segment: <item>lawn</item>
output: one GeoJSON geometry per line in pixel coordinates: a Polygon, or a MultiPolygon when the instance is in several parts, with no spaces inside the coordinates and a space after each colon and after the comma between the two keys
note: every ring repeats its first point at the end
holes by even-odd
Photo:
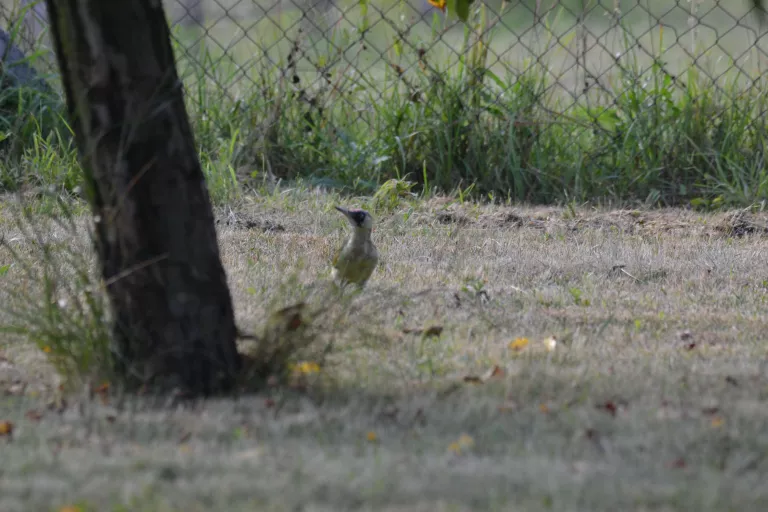
{"type": "MultiPolygon", "coordinates": [[[[768,465],[766,339],[768,284],[768,215],[753,209],[714,213],[670,209],[640,210],[476,205],[453,198],[402,199],[384,205],[361,199],[344,201],[369,207],[377,220],[374,236],[383,260],[364,292],[329,303],[319,291],[329,275],[329,256],[348,226],[332,206],[341,199],[334,195],[298,187],[250,196],[217,212],[220,242],[241,329],[256,332],[269,312],[304,299],[310,308],[328,307],[313,323],[317,345],[333,344],[317,370],[309,363],[290,383],[231,398],[190,403],[179,398],[129,397],[92,381],[91,392],[62,396],[44,354],[28,342],[8,336],[0,347],[0,421],[12,422],[14,432],[1,438],[0,510],[543,510],[766,510],[768,465]]],[[[13,221],[17,210],[6,201],[2,224],[3,238],[24,261],[40,267],[88,246],[82,221],[74,231],[42,223],[23,233],[13,221]],[[42,257],[34,237],[53,251],[42,257]]],[[[4,304],[24,304],[24,295],[38,289],[6,251],[0,253],[0,265],[13,264],[1,278],[4,304]]]]}

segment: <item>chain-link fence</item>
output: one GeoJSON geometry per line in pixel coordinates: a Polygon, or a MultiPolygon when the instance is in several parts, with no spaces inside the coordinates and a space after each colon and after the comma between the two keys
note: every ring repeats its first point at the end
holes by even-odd
{"type": "MultiPolygon", "coordinates": [[[[614,142],[634,129],[645,110],[684,109],[697,97],[718,98],[712,111],[703,108],[694,115],[714,117],[746,95],[759,94],[768,54],[768,42],[749,3],[743,0],[493,0],[473,3],[469,24],[459,23],[444,13],[445,0],[169,0],[164,3],[173,27],[180,72],[189,91],[199,97],[201,89],[218,92],[240,109],[244,101],[262,117],[262,129],[249,140],[262,146],[277,137],[269,127],[288,117],[286,103],[294,100],[304,106],[290,118],[304,126],[296,132],[309,132],[322,125],[338,140],[354,139],[357,153],[361,140],[379,137],[392,141],[383,159],[380,144],[364,157],[347,154],[343,158],[360,158],[360,165],[378,165],[389,158],[402,158],[396,173],[420,173],[429,158],[421,154],[406,162],[410,150],[404,140],[424,131],[424,125],[405,127],[416,111],[437,113],[435,119],[463,131],[473,124],[492,123],[497,133],[514,130],[515,168],[532,169],[541,180],[546,164],[534,161],[536,152],[551,153],[553,145],[569,137],[578,151],[567,157],[598,161],[607,153],[599,144],[585,153],[583,137],[601,135],[614,142]],[[553,143],[536,149],[543,131],[552,132],[553,143]],[[449,97],[466,114],[462,117],[446,106],[449,97]],[[368,134],[357,138],[350,135],[354,131],[368,134]]],[[[27,8],[29,21],[23,22],[27,50],[46,48],[45,13],[27,8]]],[[[670,118],[660,114],[644,124],[669,123],[670,118]]],[[[461,142],[455,136],[450,144],[484,144],[483,140],[461,142]]],[[[659,130],[645,144],[658,144],[659,130]]],[[[739,108],[754,110],[754,104],[738,104],[739,108]]],[[[456,168],[456,162],[447,162],[445,168],[456,168]]]]}
{"type": "MultiPolygon", "coordinates": [[[[641,75],[660,65],[676,80],[691,67],[723,87],[736,81],[744,87],[759,77],[768,58],[768,45],[747,2],[739,0],[523,0],[483,2],[470,29],[447,18],[440,7],[444,0],[371,1],[347,0],[166,0],[166,10],[174,28],[174,36],[185,56],[209,67],[227,65],[230,81],[220,87],[235,90],[243,79],[254,84],[265,67],[284,68],[290,64],[294,73],[328,73],[337,68],[354,75],[367,86],[378,86],[389,70],[406,79],[413,66],[428,67],[433,71],[444,71],[466,60],[482,47],[482,69],[493,72],[495,85],[508,88],[515,79],[538,66],[548,84],[547,94],[554,93],[573,101],[589,98],[590,93],[620,94],[621,88],[617,83],[630,66],[641,75]],[[205,56],[196,50],[203,45],[207,50],[205,56]]],[[[12,22],[22,27],[20,45],[25,51],[49,49],[44,2],[31,0],[5,0],[1,10],[7,28],[12,22]]]]}

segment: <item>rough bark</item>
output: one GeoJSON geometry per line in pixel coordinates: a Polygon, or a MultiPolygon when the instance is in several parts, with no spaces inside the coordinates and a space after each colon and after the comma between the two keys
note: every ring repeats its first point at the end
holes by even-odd
{"type": "Polygon", "coordinates": [[[236,329],[231,298],[220,258],[211,205],[183,100],[182,86],[176,72],[168,26],[160,0],[47,0],[52,36],[83,166],[94,218],[96,246],[113,313],[116,365],[130,381],[171,383],[193,393],[215,393],[230,386],[241,362],[235,347],[236,329]]]}

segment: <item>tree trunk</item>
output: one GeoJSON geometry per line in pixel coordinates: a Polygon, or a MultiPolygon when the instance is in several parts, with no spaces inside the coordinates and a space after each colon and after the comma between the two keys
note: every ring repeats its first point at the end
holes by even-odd
{"type": "Polygon", "coordinates": [[[177,76],[168,26],[160,0],[47,0],[52,35],[79,150],[95,223],[95,242],[114,317],[115,366],[134,384],[148,381],[179,386],[187,392],[209,394],[229,388],[241,362],[235,346],[236,331],[232,302],[220,258],[211,205],[183,100],[182,84],[177,76]]]}

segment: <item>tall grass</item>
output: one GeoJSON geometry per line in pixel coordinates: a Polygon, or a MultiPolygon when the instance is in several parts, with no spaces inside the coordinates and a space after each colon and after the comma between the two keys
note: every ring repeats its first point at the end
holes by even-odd
{"type": "MultiPolygon", "coordinates": [[[[348,192],[372,194],[387,180],[408,178],[421,192],[469,190],[474,197],[547,203],[573,201],[707,206],[748,205],[766,198],[764,155],[766,93],[758,68],[748,82],[741,66],[722,76],[706,73],[707,56],[699,51],[680,76],[674,76],[666,66],[661,28],[648,65],[647,51],[634,43],[631,30],[616,17],[613,28],[624,42],[604,88],[593,88],[575,101],[558,92],[545,58],[500,63],[491,49],[505,15],[503,5],[498,16],[481,7],[460,34],[451,23],[436,15],[428,31],[410,30],[409,20],[370,17],[365,9],[357,13],[357,24],[326,31],[323,46],[313,43],[311,36],[298,31],[287,34],[281,59],[253,60],[245,73],[238,65],[237,53],[203,49],[202,66],[188,61],[195,94],[190,96],[190,110],[203,154],[225,154],[229,157],[223,171],[229,192],[215,197],[230,197],[235,187],[249,184],[252,178],[267,175],[286,180],[300,179],[348,192]],[[374,67],[369,64],[367,35],[376,29],[388,49],[374,67]],[[458,44],[451,51],[439,43],[452,37],[458,44]],[[218,84],[228,84],[226,93],[218,84]]],[[[543,20],[552,35],[560,23],[556,14],[543,20]]],[[[254,53],[269,55],[267,47],[254,53]]]]}
{"type": "MultiPolygon", "coordinates": [[[[558,89],[546,58],[500,61],[493,50],[495,37],[507,37],[499,23],[507,18],[503,3],[497,16],[482,6],[473,13],[471,23],[461,28],[436,15],[427,29],[413,29],[408,19],[376,14],[364,5],[321,35],[297,29],[278,32],[279,46],[245,40],[231,48],[195,43],[201,34],[176,30],[175,46],[180,72],[186,85],[188,110],[213,201],[227,204],[263,180],[301,180],[346,192],[371,195],[387,180],[408,178],[416,191],[448,193],[467,189],[474,198],[550,203],[573,201],[707,206],[747,205],[767,198],[764,156],[766,88],[758,69],[745,81],[745,72],[733,65],[731,73],[713,79],[705,71],[707,54],[698,54],[683,73],[675,76],[667,69],[661,33],[649,60],[632,37],[632,30],[616,17],[612,27],[623,39],[623,47],[601,87],[592,87],[575,101],[558,89]],[[372,65],[370,45],[386,49],[372,65]],[[450,51],[444,41],[456,42],[450,51]]],[[[80,172],[60,97],[3,87],[0,93],[0,188],[7,191],[44,188],[67,192],[78,187],[80,172]]],[[[551,36],[562,23],[555,14],[537,20],[551,36]]],[[[539,41],[542,48],[553,48],[549,41],[539,41]]],[[[573,34],[561,35],[560,46],[573,34]]]]}

